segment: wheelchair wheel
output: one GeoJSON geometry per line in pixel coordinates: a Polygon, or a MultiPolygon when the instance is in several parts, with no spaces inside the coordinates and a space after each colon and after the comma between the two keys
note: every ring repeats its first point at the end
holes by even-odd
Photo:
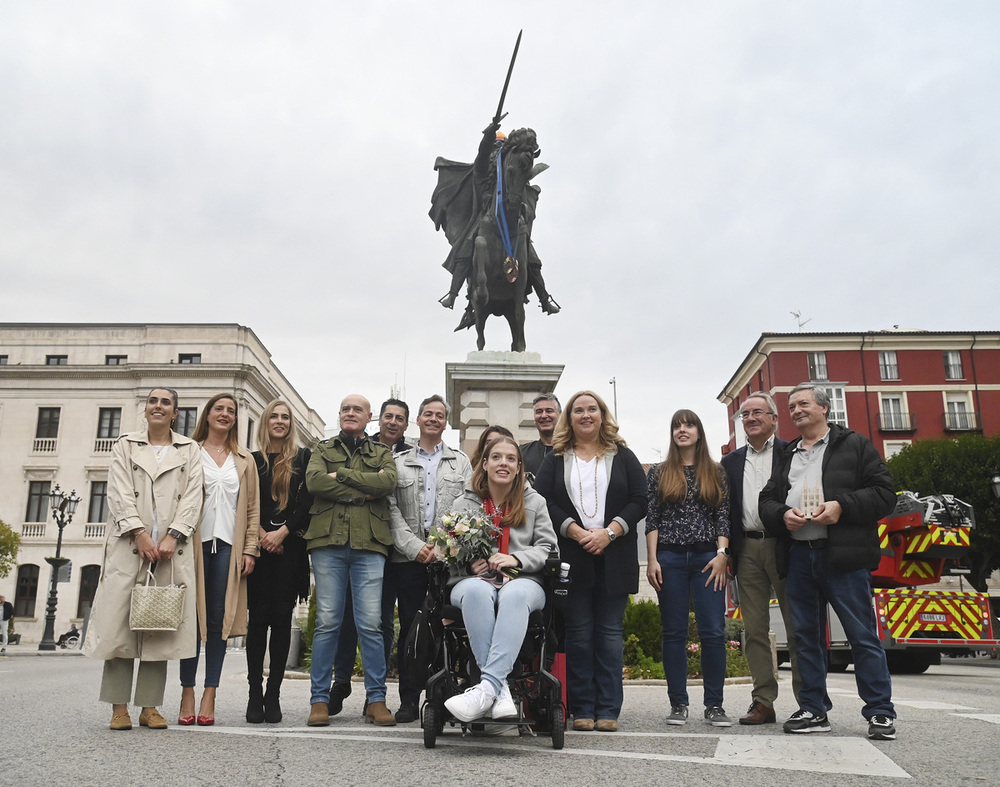
{"type": "Polygon", "coordinates": [[[423,737],[425,748],[432,749],[436,747],[436,737],[443,728],[443,708],[434,702],[428,702],[424,708],[423,725],[423,737]]]}
{"type": "Polygon", "coordinates": [[[557,700],[552,703],[550,710],[549,719],[551,726],[551,733],[553,749],[559,750],[564,747],[565,733],[565,712],[560,700],[557,700]]]}

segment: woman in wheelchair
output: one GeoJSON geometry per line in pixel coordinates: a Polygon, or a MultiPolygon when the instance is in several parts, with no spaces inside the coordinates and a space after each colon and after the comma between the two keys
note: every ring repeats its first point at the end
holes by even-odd
{"type": "Polygon", "coordinates": [[[453,507],[457,511],[475,510],[482,506],[502,529],[497,551],[486,560],[478,559],[469,566],[472,575],[459,580],[451,591],[451,603],[461,608],[471,648],[482,675],[482,682],[445,701],[447,711],[464,723],[489,715],[494,719],[518,716],[507,681],[526,633],[530,613],[542,609],[545,603],[542,572],[551,549],[556,548],[556,537],[544,499],[527,484],[519,447],[511,437],[499,436],[488,442],[480,464],[474,470],[471,485],[453,507]],[[511,578],[504,570],[517,569],[516,577],[511,578]]]}

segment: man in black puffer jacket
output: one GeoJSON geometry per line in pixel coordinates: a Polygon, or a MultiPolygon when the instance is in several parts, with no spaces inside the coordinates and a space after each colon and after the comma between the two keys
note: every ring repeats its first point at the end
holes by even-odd
{"type": "Polygon", "coordinates": [[[786,594],[790,602],[801,678],[800,709],[784,723],[785,733],[829,732],[827,713],[833,707],[826,690],[827,659],[824,621],[827,602],[834,609],[852,646],[859,695],[865,702],[862,712],[869,723],[868,737],[887,741],[896,737],[890,679],[884,650],[878,637],[872,601],[871,572],[880,562],[877,521],[892,511],[895,501],[893,480],[876,449],[865,436],[827,421],[831,401],[823,388],[808,382],[793,389],[788,398],[789,413],[802,437],[782,448],[770,480],[760,495],[760,516],[767,531],[780,539],[777,556],[778,570],[787,577],[786,594]]]}

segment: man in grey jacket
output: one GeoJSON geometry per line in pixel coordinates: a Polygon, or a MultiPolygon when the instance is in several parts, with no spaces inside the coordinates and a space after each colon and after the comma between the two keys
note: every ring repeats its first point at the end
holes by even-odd
{"type": "MultiPolygon", "coordinates": [[[[447,423],[448,409],[442,396],[434,395],[421,402],[416,420],[420,432],[418,444],[410,450],[396,455],[397,487],[389,499],[390,521],[394,544],[392,558],[386,569],[386,580],[391,582],[397,600],[400,625],[397,654],[401,654],[411,624],[427,591],[428,577],[426,565],[433,560],[432,548],[427,542],[430,527],[451,510],[455,500],[461,497],[472,476],[471,463],[465,454],[444,444],[442,436],[447,423]]],[[[399,682],[400,708],[396,715],[397,723],[406,723],[418,719],[419,690],[413,690],[401,665],[399,682]]]]}

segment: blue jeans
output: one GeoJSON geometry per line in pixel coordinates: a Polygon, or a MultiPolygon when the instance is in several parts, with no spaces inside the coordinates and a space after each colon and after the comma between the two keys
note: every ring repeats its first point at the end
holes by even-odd
{"type": "Polygon", "coordinates": [[[369,702],[384,702],[386,697],[386,666],[384,640],[381,630],[381,606],[382,584],[385,557],[379,553],[353,549],[348,546],[325,546],[310,550],[316,590],[317,610],[312,652],[311,675],[311,703],[329,702],[334,656],[342,626],[348,592],[353,600],[355,626],[359,632],[366,693],[369,702]]]}
{"type": "Polygon", "coordinates": [[[701,573],[705,567],[716,555],[716,551],[676,552],[662,550],[656,553],[662,576],[661,589],[657,592],[662,624],[662,658],[668,686],[668,696],[671,706],[690,704],[686,686],[688,666],[687,644],[690,606],[693,601],[700,643],[705,707],[722,706],[726,672],[725,631],[725,590],[717,590],[705,584],[710,573],[701,573]]]}
{"type": "Polygon", "coordinates": [[[564,613],[568,704],[575,718],[618,720],[623,702],[623,644],[624,612],[629,594],[609,594],[605,591],[604,560],[595,562],[595,582],[591,588],[575,589],[571,586],[564,613]]]}
{"type": "Polygon", "coordinates": [[[876,715],[896,716],[891,698],[892,688],[884,650],[878,637],[874,612],[870,572],[866,570],[835,572],[828,568],[828,549],[811,549],[793,542],[790,552],[786,594],[790,604],[798,654],[798,664],[802,682],[800,705],[802,709],[815,714],[823,714],[833,708],[826,689],[827,660],[826,603],[830,604],[840,620],[852,648],[855,676],[859,695],[864,702],[862,713],[867,720],[876,715]]]}
{"type": "Polygon", "coordinates": [[[493,688],[495,693],[499,693],[512,669],[525,637],[530,612],[543,609],[545,600],[544,588],[535,581],[525,578],[512,579],[499,590],[483,579],[472,577],[457,582],[451,593],[451,603],[460,607],[472,650],[483,677],[493,688]]]}
{"type": "MultiPolygon", "coordinates": [[[[206,621],[207,638],[205,646],[206,661],[204,686],[218,688],[226,652],[226,642],[222,637],[222,630],[232,549],[232,545],[217,539],[202,544],[203,554],[203,568],[206,610],[206,621]]],[[[195,687],[201,644],[201,639],[199,634],[196,638],[196,656],[180,660],[180,680],[182,687],[195,687]]]]}
{"type": "MultiPolygon", "coordinates": [[[[348,591],[343,623],[334,658],[333,682],[350,683],[354,668],[358,642],[357,630],[353,620],[353,608],[352,593],[348,591]]],[[[385,659],[388,666],[395,632],[394,621],[394,612],[397,596],[401,594],[398,588],[398,567],[412,565],[408,563],[394,563],[387,560],[384,567],[381,607],[381,629],[384,642],[385,659]]],[[[405,643],[406,633],[403,629],[403,604],[401,600],[400,607],[400,618],[401,626],[399,644],[405,643]]],[[[418,608],[426,592],[426,569],[424,569],[424,584],[422,590],[418,591],[419,597],[413,602],[418,608]]],[[[407,701],[403,691],[403,677],[400,671],[400,696],[402,701],[407,701]]],[[[415,703],[418,697],[411,700],[415,703]]]]}

